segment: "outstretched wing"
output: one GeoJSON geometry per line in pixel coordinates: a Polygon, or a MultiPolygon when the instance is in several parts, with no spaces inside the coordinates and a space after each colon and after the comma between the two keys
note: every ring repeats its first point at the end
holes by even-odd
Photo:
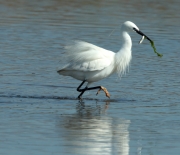
{"type": "Polygon", "coordinates": [[[69,70],[88,71],[92,71],[101,70],[107,67],[112,63],[114,56],[115,53],[113,52],[102,48],[86,42],[80,41],[75,41],[74,43],[65,47],[67,59],[69,63],[63,67],[63,70],[69,70]]]}

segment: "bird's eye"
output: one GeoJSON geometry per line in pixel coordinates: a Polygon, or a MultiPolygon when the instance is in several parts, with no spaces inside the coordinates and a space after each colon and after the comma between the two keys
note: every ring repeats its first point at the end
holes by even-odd
{"type": "Polygon", "coordinates": [[[137,32],[137,29],[133,27],[133,30],[137,32]]]}

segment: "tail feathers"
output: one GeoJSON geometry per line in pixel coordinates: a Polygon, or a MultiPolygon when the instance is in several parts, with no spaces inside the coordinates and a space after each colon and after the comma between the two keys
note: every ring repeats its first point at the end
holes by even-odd
{"type": "Polygon", "coordinates": [[[65,68],[61,69],[57,71],[60,75],[66,76],[70,76],[78,80],[84,81],[86,79],[85,76],[84,72],[81,71],[69,70],[65,68]]]}
{"type": "Polygon", "coordinates": [[[56,72],[60,74],[61,74],[66,70],[63,69],[61,69],[56,72]]]}
{"type": "Polygon", "coordinates": [[[60,75],[69,76],[70,72],[70,71],[63,69],[57,71],[60,75]]]}
{"type": "Polygon", "coordinates": [[[61,74],[61,71],[63,70],[58,70],[57,73],[61,74]]]}

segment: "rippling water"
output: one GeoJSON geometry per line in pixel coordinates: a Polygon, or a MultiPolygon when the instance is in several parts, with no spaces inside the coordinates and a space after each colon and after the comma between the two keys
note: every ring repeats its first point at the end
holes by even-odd
{"type": "Polygon", "coordinates": [[[7,1],[3,0],[0,3],[0,51],[1,55],[0,64],[0,138],[0,154],[6,155],[13,154],[82,154],[115,154],[128,155],[132,154],[145,155],[150,155],[179,154],[180,150],[180,118],[179,114],[180,108],[179,102],[180,98],[180,65],[179,56],[180,48],[179,44],[180,40],[180,12],[179,8],[180,2],[177,0],[159,2],[154,0],[140,2],[136,0],[131,1],[105,0],[90,1],[74,0],[63,1],[55,0],[30,1],[24,0],[7,1]],[[133,46],[133,58],[129,72],[120,79],[115,75],[96,83],[105,86],[109,91],[111,95],[111,99],[107,99],[102,92],[96,97],[95,91],[85,92],[83,101],[76,100],[78,93],[76,89],[80,82],[69,77],[64,77],[57,74],[56,70],[64,64],[63,55],[63,45],[71,40],[77,39],[87,41],[113,51],[118,51],[119,47],[119,28],[109,37],[108,36],[115,27],[119,26],[126,20],[133,21],[145,34],[155,41],[157,51],[165,56],[158,58],[147,41],[139,45],[140,36],[136,34],[132,34],[133,46]]]}

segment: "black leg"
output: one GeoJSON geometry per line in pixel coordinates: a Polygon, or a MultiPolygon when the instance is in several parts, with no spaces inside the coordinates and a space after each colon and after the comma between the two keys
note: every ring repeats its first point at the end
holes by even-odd
{"type": "Polygon", "coordinates": [[[97,87],[92,87],[85,89],[87,90],[100,89],[101,89],[101,86],[95,86],[97,87]]]}
{"type": "Polygon", "coordinates": [[[80,89],[81,87],[86,81],[85,80],[78,86],[77,91],[79,92],[81,92],[85,89],[80,89]]]}
{"type": "Polygon", "coordinates": [[[78,99],[81,99],[81,97],[84,93],[84,92],[88,90],[99,89],[99,91],[96,93],[98,94],[100,90],[102,90],[104,91],[107,97],[111,97],[110,96],[107,90],[107,89],[101,86],[91,87],[90,88],[86,87],[84,89],[80,89],[82,86],[86,81],[84,81],[78,86],[77,91],[80,92],[81,92],[79,96],[78,95],[78,99]]]}
{"type": "Polygon", "coordinates": [[[78,99],[81,99],[81,97],[86,90],[87,88],[86,86],[84,89],[80,89],[82,86],[86,81],[85,80],[78,86],[77,91],[80,92],[81,92],[79,96],[78,95],[78,99]]]}
{"type": "Polygon", "coordinates": [[[83,88],[85,89],[80,89],[82,90],[79,96],[78,95],[78,99],[81,99],[81,97],[87,89],[87,87],[83,88]]]}

